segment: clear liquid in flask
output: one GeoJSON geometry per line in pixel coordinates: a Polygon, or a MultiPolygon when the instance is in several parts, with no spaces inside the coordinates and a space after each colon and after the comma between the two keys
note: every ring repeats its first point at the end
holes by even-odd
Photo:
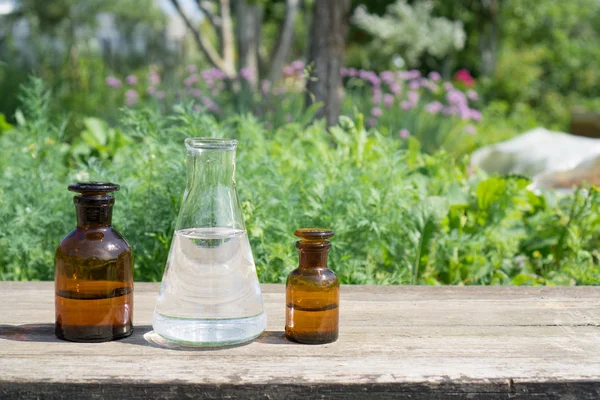
{"type": "Polygon", "coordinates": [[[167,339],[185,345],[208,346],[226,345],[246,342],[260,335],[266,327],[266,315],[263,308],[262,297],[246,230],[216,227],[218,228],[195,228],[178,230],[175,233],[153,318],[153,327],[156,332],[167,339]]]}

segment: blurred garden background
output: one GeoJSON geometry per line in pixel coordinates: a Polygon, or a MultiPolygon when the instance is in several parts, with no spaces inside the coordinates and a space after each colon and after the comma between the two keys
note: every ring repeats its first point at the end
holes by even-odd
{"type": "Polygon", "coordinates": [[[396,1],[304,0],[271,1],[267,0],[0,0],[0,280],[52,280],[55,247],[76,223],[69,182],[99,180],[120,183],[112,222],[134,248],[136,280],[160,281],[185,183],[185,137],[233,137],[239,140],[237,183],[260,282],[282,282],[298,262],[292,232],[299,227],[319,226],[336,230],[330,262],[343,283],[407,284],[547,284],[552,285],[599,284],[600,203],[595,185],[579,182],[568,191],[532,190],[530,176],[489,174],[471,164],[471,152],[539,127],[580,134],[574,116],[600,113],[600,2],[596,0],[400,0],[396,1]]]}

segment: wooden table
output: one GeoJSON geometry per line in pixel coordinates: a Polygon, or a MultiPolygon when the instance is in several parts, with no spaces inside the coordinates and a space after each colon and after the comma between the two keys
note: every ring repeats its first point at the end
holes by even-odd
{"type": "Polygon", "coordinates": [[[165,348],[159,337],[152,332],[151,316],[159,284],[138,282],[135,287],[135,332],[130,338],[109,343],[83,344],[58,341],[53,334],[53,286],[51,282],[29,283],[0,282],[0,399],[27,399],[50,398],[73,399],[174,399],[198,397],[217,398],[299,398],[480,399],[600,399],[600,287],[458,287],[346,286],[342,288],[340,338],[333,344],[312,346],[289,343],[283,339],[284,313],[284,288],[280,285],[263,285],[263,291],[269,320],[268,329],[262,337],[250,344],[226,349],[192,349],[173,346],[165,348]]]}

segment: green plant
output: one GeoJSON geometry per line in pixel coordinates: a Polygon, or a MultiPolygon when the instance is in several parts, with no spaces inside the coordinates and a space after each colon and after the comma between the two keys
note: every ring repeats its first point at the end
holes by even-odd
{"type": "Polygon", "coordinates": [[[119,149],[131,144],[131,139],[123,134],[119,129],[110,128],[105,121],[95,118],[85,118],[83,122],[86,129],[80,133],[80,137],[76,139],[72,147],[72,152],[73,156],[82,159],[86,159],[93,155],[103,160],[113,158],[119,149]]]}
{"type": "Polygon", "coordinates": [[[12,129],[13,127],[12,125],[7,122],[4,114],[0,113],[0,134],[5,131],[8,131],[12,129]]]}
{"type": "Polygon", "coordinates": [[[108,180],[121,184],[122,190],[116,193],[114,224],[133,246],[136,280],[160,280],[170,245],[174,223],[185,184],[184,138],[188,136],[234,137],[238,139],[237,185],[260,280],[264,282],[282,282],[298,262],[292,232],[299,227],[320,226],[336,230],[329,262],[344,283],[401,284],[600,284],[600,270],[597,250],[600,237],[600,211],[596,188],[583,188],[573,195],[536,194],[528,190],[529,181],[519,177],[468,176],[468,157],[457,158],[442,150],[429,155],[422,152],[418,141],[411,138],[405,143],[364,125],[362,115],[341,118],[340,124],[327,130],[323,122],[290,122],[270,131],[254,115],[235,115],[218,122],[213,116],[193,110],[192,106],[177,106],[172,114],[166,115],[149,108],[124,109],[118,129],[129,139],[108,158],[88,157],[82,163],[72,164],[70,144],[65,141],[64,120],[56,120],[50,110],[50,97],[37,79],[23,90],[21,114],[16,128],[0,135],[0,223],[6,228],[0,231],[0,278],[14,280],[53,279],[53,252],[60,239],[73,227],[75,216],[67,185],[76,180],[108,180]]]}

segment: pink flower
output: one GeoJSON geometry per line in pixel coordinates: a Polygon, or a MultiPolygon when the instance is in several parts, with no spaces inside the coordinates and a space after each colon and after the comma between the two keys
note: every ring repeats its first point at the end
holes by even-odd
{"type": "Polygon", "coordinates": [[[448,91],[446,97],[449,103],[455,105],[466,105],[467,103],[466,97],[462,91],[455,89],[451,89],[453,90],[448,91]]]}
{"type": "Polygon", "coordinates": [[[454,78],[456,80],[461,82],[467,86],[469,87],[474,85],[475,81],[467,69],[460,69],[455,73],[454,78]]]}
{"type": "Polygon", "coordinates": [[[407,96],[409,102],[410,102],[414,105],[416,105],[417,104],[419,100],[419,96],[418,92],[414,91],[410,91],[407,96]]]}
{"type": "Polygon", "coordinates": [[[193,97],[194,97],[198,98],[201,97],[201,91],[198,89],[193,89],[191,93],[193,97]]]}
{"type": "Polygon", "coordinates": [[[471,135],[472,135],[476,134],[477,131],[475,126],[471,125],[467,125],[465,128],[465,132],[471,135]]]}
{"type": "Polygon", "coordinates": [[[398,74],[401,79],[410,80],[416,79],[420,77],[421,75],[420,71],[413,69],[405,72],[401,72],[398,74]]]}
{"type": "Polygon", "coordinates": [[[381,102],[382,94],[381,90],[377,87],[376,86],[373,90],[373,94],[372,101],[374,104],[378,104],[381,102]]]}
{"type": "Polygon", "coordinates": [[[216,68],[212,68],[215,79],[220,80],[227,78],[227,74],[225,72],[221,70],[216,68]]]}
{"type": "Polygon", "coordinates": [[[439,101],[435,101],[431,103],[430,103],[425,107],[427,112],[431,113],[432,114],[436,114],[443,110],[443,106],[439,101]]]}
{"type": "Polygon", "coordinates": [[[404,128],[400,130],[399,134],[400,138],[405,139],[409,137],[410,136],[410,132],[406,129],[404,128]]]}
{"type": "Polygon", "coordinates": [[[420,86],[420,83],[418,81],[414,80],[412,80],[409,84],[410,91],[411,90],[418,90],[420,86]]]}
{"type": "Polygon", "coordinates": [[[374,86],[379,86],[381,83],[381,79],[375,73],[371,73],[367,80],[374,86]]]}
{"type": "Polygon", "coordinates": [[[434,81],[425,79],[421,82],[421,86],[424,87],[428,88],[431,92],[435,92],[438,90],[438,86],[434,81]]]}
{"type": "Polygon", "coordinates": [[[390,94],[385,94],[384,97],[384,105],[386,108],[390,108],[393,105],[394,101],[394,96],[390,94]]]}
{"type": "Polygon", "coordinates": [[[126,81],[129,85],[133,85],[137,84],[138,81],[136,76],[132,74],[126,77],[126,81]]]}
{"type": "Polygon", "coordinates": [[[155,97],[158,99],[164,99],[166,95],[164,91],[158,91],[155,93],[155,97]]]}
{"type": "Polygon", "coordinates": [[[356,77],[357,75],[357,70],[354,68],[349,68],[348,71],[348,76],[351,77],[356,77]]]}
{"type": "Polygon", "coordinates": [[[399,83],[395,82],[390,85],[390,91],[394,94],[396,95],[400,93],[401,91],[401,87],[399,83]]]}
{"type": "Polygon", "coordinates": [[[478,93],[475,91],[471,89],[469,89],[466,94],[467,94],[467,97],[471,100],[477,100],[478,98],[478,93]]]}
{"type": "Polygon", "coordinates": [[[482,116],[481,112],[475,109],[470,109],[470,118],[474,121],[481,121],[482,117],[482,116]]]}
{"type": "Polygon", "coordinates": [[[441,75],[437,72],[433,71],[429,73],[429,78],[433,81],[439,81],[441,79],[441,75]]]}
{"type": "Polygon", "coordinates": [[[240,76],[247,81],[251,81],[253,79],[254,75],[253,69],[245,67],[240,70],[240,76]]]}
{"type": "Polygon", "coordinates": [[[130,89],[128,90],[127,90],[125,94],[126,104],[128,107],[132,107],[137,101],[139,97],[139,95],[136,90],[130,89]]]}
{"type": "Polygon", "coordinates": [[[156,88],[151,86],[152,87],[148,87],[147,92],[150,95],[154,95],[156,92],[156,88]]]}
{"type": "Polygon", "coordinates": [[[442,111],[443,114],[448,115],[456,115],[460,113],[460,111],[458,107],[456,106],[447,106],[449,107],[444,107],[444,109],[442,111]]]}
{"type": "Polygon", "coordinates": [[[380,74],[381,79],[386,83],[389,84],[393,82],[395,77],[393,72],[389,71],[385,71],[380,74]]]}
{"type": "Polygon", "coordinates": [[[186,68],[189,73],[195,73],[197,70],[195,65],[191,64],[186,67],[186,68]]]}
{"type": "Polygon", "coordinates": [[[199,78],[197,74],[192,74],[184,80],[184,84],[186,87],[190,87],[192,86],[199,81],[199,78]]]}
{"type": "Polygon", "coordinates": [[[206,97],[205,96],[202,100],[203,103],[209,111],[213,112],[217,112],[218,110],[218,108],[216,104],[210,98],[206,97]]]}
{"type": "Polygon", "coordinates": [[[380,117],[382,115],[382,111],[381,108],[377,107],[373,107],[371,111],[371,115],[375,117],[380,117]]]}
{"type": "Polygon", "coordinates": [[[111,87],[116,88],[122,87],[121,86],[122,84],[120,80],[117,78],[113,76],[110,76],[105,79],[106,84],[111,87]]]}
{"type": "Polygon", "coordinates": [[[149,80],[152,85],[158,85],[160,82],[160,78],[159,74],[155,71],[151,71],[149,76],[149,80]]]}
{"type": "Polygon", "coordinates": [[[445,90],[448,91],[452,90],[454,88],[452,83],[450,82],[445,82],[444,85],[443,84],[445,90]]]}
{"type": "Polygon", "coordinates": [[[342,68],[341,67],[340,72],[341,77],[347,77],[348,75],[348,69],[346,68],[342,68]]]}
{"type": "Polygon", "coordinates": [[[371,127],[375,126],[377,124],[377,120],[374,118],[369,118],[367,121],[367,125],[371,127]]]}
{"type": "Polygon", "coordinates": [[[265,79],[261,81],[261,91],[264,93],[262,94],[267,94],[269,91],[271,87],[271,82],[268,80],[265,79]]]}
{"type": "Polygon", "coordinates": [[[469,106],[463,105],[462,104],[458,106],[459,113],[461,117],[461,119],[466,120],[470,119],[471,117],[470,109],[467,107],[469,106]]]}
{"type": "Polygon", "coordinates": [[[301,60],[296,60],[291,63],[291,67],[298,71],[303,71],[305,65],[303,61],[301,60]]]}
{"type": "Polygon", "coordinates": [[[296,70],[290,65],[286,65],[283,69],[282,73],[283,73],[284,76],[290,76],[295,74],[296,70]]]}
{"type": "Polygon", "coordinates": [[[413,108],[416,105],[409,101],[403,101],[401,104],[401,108],[404,110],[409,110],[413,108]]]}

